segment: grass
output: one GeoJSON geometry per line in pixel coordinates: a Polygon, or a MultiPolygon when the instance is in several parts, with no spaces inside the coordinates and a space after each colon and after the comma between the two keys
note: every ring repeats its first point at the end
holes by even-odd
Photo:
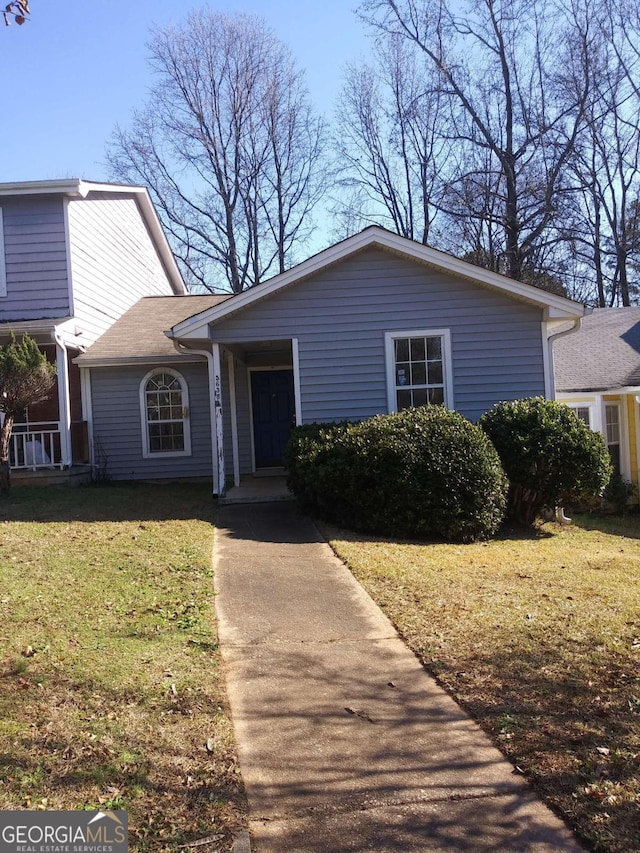
{"type": "Polygon", "coordinates": [[[571,528],[547,523],[534,532],[510,530],[494,541],[466,546],[386,541],[329,528],[324,530],[333,547],[391,619],[415,653],[448,691],[475,717],[508,757],[524,772],[543,799],[564,817],[593,850],[620,853],[640,850],[640,538],[640,521],[637,516],[620,521],[581,518],[571,528]]]}
{"type": "Polygon", "coordinates": [[[131,851],[172,851],[191,841],[218,834],[217,850],[229,850],[233,833],[245,824],[246,807],[220,680],[219,661],[212,608],[212,500],[206,486],[112,486],[75,489],[14,487],[9,498],[0,500],[0,809],[127,809],[131,851]]]}

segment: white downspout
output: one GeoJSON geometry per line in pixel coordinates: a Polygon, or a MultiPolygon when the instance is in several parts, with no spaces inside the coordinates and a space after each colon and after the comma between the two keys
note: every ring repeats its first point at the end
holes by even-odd
{"type": "Polygon", "coordinates": [[[222,405],[220,385],[219,358],[218,353],[218,374],[216,382],[216,366],[213,352],[208,350],[197,350],[183,346],[178,340],[171,338],[175,349],[180,354],[194,354],[203,356],[207,359],[209,391],[211,439],[212,455],[212,465],[213,495],[220,497],[224,496],[225,486],[224,456],[222,426],[222,405]]]}
{"type": "Polygon", "coordinates": [[[59,330],[54,330],[54,336],[57,347],[56,351],[57,371],[58,403],[61,438],[61,453],[63,466],[69,468],[72,464],[71,441],[71,428],[70,395],[68,375],[68,352],[59,330]]]}
{"type": "MultiPolygon", "coordinates": [[[[575,332],[579,330],[584,317],[573,318],[571,327],[555,334],[547,335],[547,359],[549,378],[550,390],[550,399],[555,399],[555,376],[553,356],[553,341],[554,341],[564,336],[575,332]]],[[[587,309],[587,313],[591,313],[591,309],[587,309]]]]}

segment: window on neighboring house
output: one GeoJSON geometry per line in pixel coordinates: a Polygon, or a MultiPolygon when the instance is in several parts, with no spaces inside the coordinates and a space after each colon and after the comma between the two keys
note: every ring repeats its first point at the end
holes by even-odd
{"type": "Polygon", "coordinates": [[[0,208],[0,297],[6,296],[7,292],[6,271],[6,262],[5,249],[4,232],[2,208],[0,208]]]}
{"type": "Polygon", "coordinates": [[[590,407],[588,406],[570,405],[570,406],[578,418],[580,420],[584,423],[591,428],[591,420],[590,407]]]}
{"type": "Polygon", "coordinates": [[[160,456],[190,455],[190,435],[187,385],[183,377],[173,369],[166,368],[152,371],[143,380],[140,387],[141,407],[143,434],[143,457],[160,456]]]}
{"type": "Polygon", "coordinates": [[[605,438],[608,450],[612,460],[615,474],[621,475],[621,441],[620,418],[620,408],[618,404],[605,404],[605,438]]]}
{"type": "Polygon", "coordinates": [[[442,404],[452,407],[450,339],[448,330],[426,331],[387,333],[386,338],[387,370],[390,411],[400,411],[405,408],[422,406],[428,404],[442,404]]]}

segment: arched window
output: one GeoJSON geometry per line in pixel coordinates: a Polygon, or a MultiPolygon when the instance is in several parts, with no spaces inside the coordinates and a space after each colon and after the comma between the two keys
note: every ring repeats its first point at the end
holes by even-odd
{"type": "Polygon", "coordinates": [[[143,446],[143,456],[146,458],[159,455],[166,456],[189,455],[191,451],[188,400],[188,390],[184,378],[175,370],[167,368],[153,370],[144,377],[140,387],[140,394],[143,446]]]}

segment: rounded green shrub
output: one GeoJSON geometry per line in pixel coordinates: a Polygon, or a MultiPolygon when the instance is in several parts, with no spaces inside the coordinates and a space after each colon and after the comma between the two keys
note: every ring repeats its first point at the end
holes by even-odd
{"type": "Polygon", "coordinates": [[[481,417],[480,424],[496,448],[510,483],[508,511],[509,516],[525,524],[532,524],[543,508],[585,501],[591,497],[602,495],[611,475],[611,461],[602,435],[591,431],[567,405],[538,397],[499,403],[481,417]]]}
{"type": "Polygon", "coordinates": [[[396,536],[441,537],[451,541],[472,541],[489,537],[497,530],[505,513],[507,484],[498,456],[484,433],[458,413],[439,406],[428,406],[388,415],[381,415],[359,423],[311,425],[294,430],[285,460],[289,471],[289,485],[305,510],[337,524],[369,533],[396,536]]]}

